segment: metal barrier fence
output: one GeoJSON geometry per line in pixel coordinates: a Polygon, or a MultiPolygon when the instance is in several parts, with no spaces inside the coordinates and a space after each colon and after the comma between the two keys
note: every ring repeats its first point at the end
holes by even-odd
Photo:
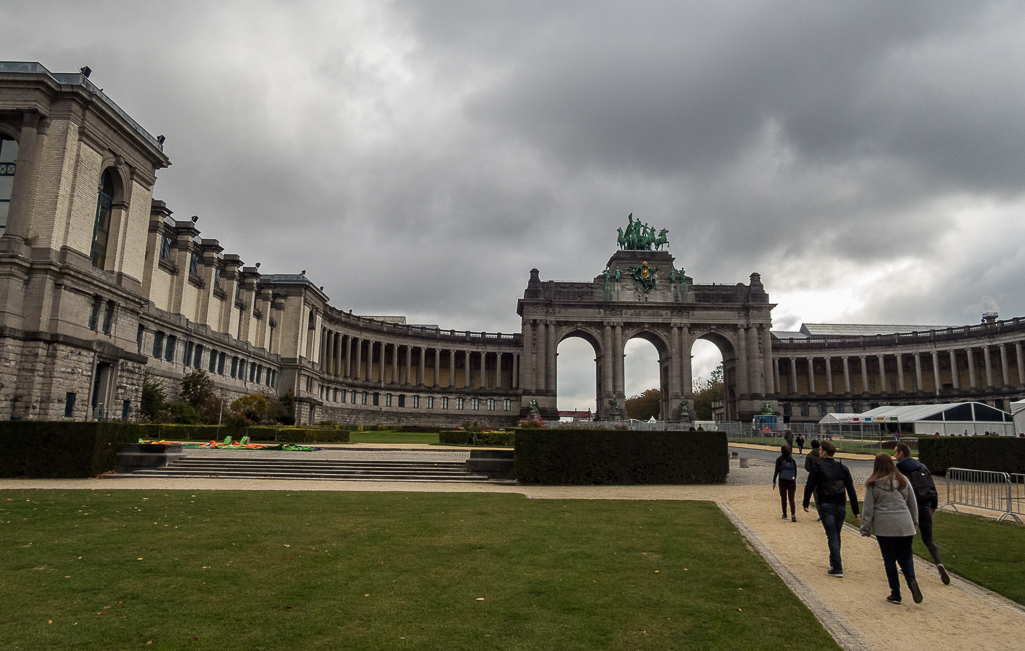
{"type": "MultiPolygon", "coordinates": [[[[950,505],[956,513],[958,505],[1002,512],[997,520],[1001,521],[1006,518],[1014,519],[1017,523],[1023,523],[1016,513],[1022,513],[1023,501],[1020,488],[1016,489],[1021,484],[1013,484],[1009,473],[958,468],[948,468],[946,475],[947,496],[940,508],[950,505]]],[[[1025,475],[1014,475],[1015,478],[1025,479],[1025,475]]]]}

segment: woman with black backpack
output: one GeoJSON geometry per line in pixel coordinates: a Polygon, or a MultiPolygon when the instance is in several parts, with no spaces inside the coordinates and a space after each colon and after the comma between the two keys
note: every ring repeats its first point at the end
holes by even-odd
{"type": "Polygon", "coordinates": [[[777,484],[777,476],[779,480],[779,491],[784,521],[787,517],[787,504],[788,498],[791,516],[791,521],[796,522],[796,506],[795,501],[797,470],[797,463],[792,457],[792,449],[785,444],[781,449],[781,455],[776,459],[773,480],[773,490],[777,484]]]}

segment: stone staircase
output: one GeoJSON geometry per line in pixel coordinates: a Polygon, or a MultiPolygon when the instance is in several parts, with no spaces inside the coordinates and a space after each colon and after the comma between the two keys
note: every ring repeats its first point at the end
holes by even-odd
{"type": "Polygon", "coordinates": [[[378,460],[370,458],[363,460],[244,458],[190,457],[170,461],[166,467],[137,469],[129,473],[112,475],[124,478],[210,478],[233,479],[322,480],[346,481],[471,483],[490,481],[487,474],[468,471],[465,462],[444,461],[378,460]]]}

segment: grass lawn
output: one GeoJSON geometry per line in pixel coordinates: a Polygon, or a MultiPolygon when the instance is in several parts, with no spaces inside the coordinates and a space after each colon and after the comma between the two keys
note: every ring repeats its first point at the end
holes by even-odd
{"type": "Polygon", "coordinates": [[[113,491],[0,491],[0,583],[3,587],[0,649],[582,649],[838,649],[838,645],[713,504],[704,502],[528,500],[521,496],[478,494],[113,491]]]}
{"type": "Polygon", "coordinates": [[[439,438],[438,433],[410,432],[391,431],[354,431],[350,432],[350,443],[413,444],[438,444],[439,438]]]}
{"type": "MultiPolygon", "coordinates": [[[[977,516],[938,511],[934,515],[934,525],[933,536],[940,551],[945,566],[948,570],[1021,604],[1025,605],[1025,581],[1021,580],[1025,572],[1025,526],[1012,522],[1001,522],[977,516]]],[[[912,546],[916,555],[931,563],[932,558],[922,541],[920,535],[916,535],[912,546]]],[[[847,521],[855,526],[861,526],[854,522],[853,517],[849,512],[847,521]]]]}

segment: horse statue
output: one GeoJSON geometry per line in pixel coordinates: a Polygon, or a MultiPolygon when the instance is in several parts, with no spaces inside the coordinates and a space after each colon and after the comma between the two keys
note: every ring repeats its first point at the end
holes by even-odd
{"type": "Polygon", "coordinates": [[[658,238],[654,240],[653,244],[654,244],[656,250],[660,250],[661,246],[665,245],[667,249],[669,246],[669,242],[667,237],[668,229],[662,228],[658,235],[658,238]]]}

